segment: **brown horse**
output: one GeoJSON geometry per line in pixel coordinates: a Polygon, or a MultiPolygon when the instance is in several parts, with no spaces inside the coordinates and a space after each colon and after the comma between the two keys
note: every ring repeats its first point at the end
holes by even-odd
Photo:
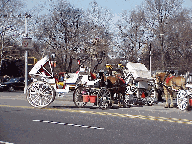
{"type": "Polygon", "coordinates": [[[185,78],[181,76],[174,76],[170,73],[166,72],[161,72],[163,73],[159,73],[156,75],[156,79],[158,86],[162,86],[163,88],[166,100],[165,108],[168,108],[169,107],[168,98],[168,92],[170,95],[170,99],[171,101],[170,108],[173,108],[173,90],[184,89],[185,89],[185,78]]]}
{"type": "Polygon", "coordinates": [[[109,76],[106,78],[107,84],[107,88],[110,90],[111,94],[111,99],[113,102],[117,100],[119,105],[120,108],[122,104],[124,108],[125,107],[124,100],[125,100],[125,96],[126,86],[125,82],[120,76],[122,75],[118,74],[114,75],[116,76],[109,76]],[[116,94],[116,97],[113,96],[116,94]]]}

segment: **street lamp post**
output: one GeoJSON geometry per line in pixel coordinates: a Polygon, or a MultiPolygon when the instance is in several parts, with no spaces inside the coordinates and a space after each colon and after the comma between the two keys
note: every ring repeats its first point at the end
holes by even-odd
{"type": "Polygon", "coordinates": [[[164,51],[163,46],[164,48],[163,43],[164,40],[163,39],[164,34],[162,33],[160,34],[161,40],[161,52],[162,50],[161,56],[162,66],[163,72],[165,70],[165,66],[164,57],[164,51]]]}
{"type": "Polygon", "coordinates": [[[150,77],[152,73],[152,59],[151,61],[152,57],[151,47],[151,43],[150,42],[149,49],[149,55],[150,59],[149,57],[150,65],[150,77]]]}
{"type": "MultiPolygon", "coordinates": [[[[25,83],[24,94],[26,94],[28,83],[28,51],[26,48],[25,53],[25,83]]],[[[27,18],[31,17],[31,15],[26,13],[25,14],[25,37],[28,38],[27,23],[27,18]]],[[[27,44],[28,46],[28,43],[27,44]]]]}
{"type": "MultiPolygon", "coordinates": [[[[2,42],[1,55],[1,62],[2,62],[3,54],[4,42],[4,31],[2,26],[2,30],[1,37],[2,42]]],[[[3,63],[1,63],[1,64],[2,64],[3,63]]]]}

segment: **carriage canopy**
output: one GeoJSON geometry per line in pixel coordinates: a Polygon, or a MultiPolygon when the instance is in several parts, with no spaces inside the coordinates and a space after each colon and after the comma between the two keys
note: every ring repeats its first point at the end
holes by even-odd
{"type": "Polygon", "coordinates": [[[53,77],[53,73],[52,64],[50,60],[48,55],[46,55],[46,56],[37,62],[34,66],[29,73],[29,75],[33,77],[34,76],[50,77],[53,77]],[[49,65],[47,68],[46,65],[49,65]]]}
{"type": "Polygon", "coordinates": [[[129,62],[129,64],[128,62],[126,66],[127,68],[127,72],[132,73],[133,77],[137,80],[145,80],[143,81],[147,80],[145,81],[153,80],[153,78],[152,78],[150,73],[148,69],[146,68],[144,64],[139,63],[135,63],[129,62]]]}

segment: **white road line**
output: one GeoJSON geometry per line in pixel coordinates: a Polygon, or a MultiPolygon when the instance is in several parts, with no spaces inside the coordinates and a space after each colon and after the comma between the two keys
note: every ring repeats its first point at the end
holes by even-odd
{"type": "Polygon", "coordinates": [[[7,142],[1,141],[0,140],[0,144],[2,143],[5,144],[15,144],[13,143],[7,142]]]}
{"type": "Polygon", "coordinates": [[[83,127],[90,127],[88,126],[80,126],[83,127]]]}
{"type": "Polygon", "coordinates": [[[35,121],[41,121],[39,120],[32,120],[35,121]]]}
{"type": "Polygon", "coordinates": [[[49,121],[41,121],[45,123],[51,122],[49,121]]]}
{"type": "Polygon", "coordinates": [[[105,129],[103,128],[96,128],[99,129],[105,129]]]}
{"type": "Polygon", "coordinates": [[[59,123],[57,122],[50,122],[53,124],[59,123]]]}
{"type": "Polygon", "coordinates": [[[82,125],[67,123],[55,122],[51,121],[39,120],[33,120],[31,121],[37,122],[41,122],[55,124],[65,125],[72,126],[81,127],[86,128],[99,129],[97,130],[105,129],[100,127],[95,127],[82,125]]]}
{"type": "Polygon", "coordinates": [[[98,127],[91,127],[89,128],[95,129],[98,127]]]}
{"type": "Polygon", "coordinates": [[[73,125],[78,127],[82,125],[73,125]]]}
{"type": "Polygon", "coordinates": [[[69,124],[67,125],[71,125],[71,126],[76,124],[69,124]]]}

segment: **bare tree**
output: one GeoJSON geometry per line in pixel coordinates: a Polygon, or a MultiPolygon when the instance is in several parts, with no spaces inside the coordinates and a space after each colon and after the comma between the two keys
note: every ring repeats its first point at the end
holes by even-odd
{"type": "Polygon", "coordinates": [[[140,50],[142,43],[146,42],[145,41],[144,34],[145,26],[144,28],[145,20],[145,15],[143,9],[139,9],[138,11],[134,10],[132,10],[130,15],[129,16],[125,10],[123,14],[122,13],[122,17],[124,21],[117,24],[119,29],[121,38],[122,40],[121,49],[125,55],[128,60],[133,62],[137,62],[139,57],[139,52],[140,54],[141,48],[140,50]]]}
{"type": "Polygon", "coordinates": [[[170,25],[167,25],[166,28],[169,29],[169,32],[165,38],[165,45],[167,46],[167,50],[166,54],[168,55],[166,58],[167,63],[169,67],[175,67],[181,71],[183,73],[191,68],[191,58],[192,50],[191,52],[192,39],[191,41],[192,31],[191,22],[190,11],[183,9],[183,10],[176,14],[175,15],[174,17],[169,19],[169,21],[170,25]]]}
{"type": "Polygon", "coordinates": [[[146,29],[147,29],[149,33],[151,33],[158,42],[159,43],[157,48],[160,48],[161,52],[161,67],[164,71],[166,67],[166,63],[165,56],[167,51],[167,47],[165,44],[165,39],[169,33],[170,32],[167,28],[166,26],[170,24],[169,21],[170,23],[169,19],[172,18],[181,10],[182,0],[145,0],[145,5],[146,23],[146,29]]]}
{"type": "Polygon", "coordinates": [[[79,23],[82,15],[82,11],[78,9],[73,8],[70,4],[65,1],[60,0],[56,3],[52,4],[49,15],[41,15],[40,18],[42,20],[38,20],[38,30],[35,34],[39,42],[40,41],[48,46],[42,51],[51,52],[55,52],[57,55],[58,60],[58,64],[60,67],[60,71],[64,71],[68,70],[71,71],[71,60],[73,56],[73,50],[77,47],[78,43],[79,31],[79,23]],[[69,66],[68,64],[69,69],[67,68],[68,58],[69,60],[69,66]]]}
{"type": "Polygon", "coordinates": [[[14,41],[10,41],[12,40],[15,35],[16,37],[18,30],[19,25],[20,27],[19,20],[18,16],[22,9],[24,4],[19,0],[14,0],[16,1],[10,0],[0,0],[0,20],[1,38],[1,43],[2,43],[1,47],[7,46],[8,43],[12,43],[14,41]]]}
{"type": "MultiPolygon", "coordinates": [[[[81,36],[84,49],[84,52],[88,54],[89,60],[87,66],[92,67],[95,65],[103,58],[104,54],[104,53],[108,53],[109,49],[111,48],[112,42],[112,35],[110,31],[110,22],[112,19],[112,15],[110,11],[99,6],[96,1],[94,1],[90,3],[90,9],[86,10],[84,14],[84,22],[82,23],[83,25],[81,26],[82,30],[81,36]],[[96,59],[98,60],[96,61],[92,59],[94,57],[96,59]]],[[[103,65],[100,65],[100,67],[103,67],[103,65]]]]}

